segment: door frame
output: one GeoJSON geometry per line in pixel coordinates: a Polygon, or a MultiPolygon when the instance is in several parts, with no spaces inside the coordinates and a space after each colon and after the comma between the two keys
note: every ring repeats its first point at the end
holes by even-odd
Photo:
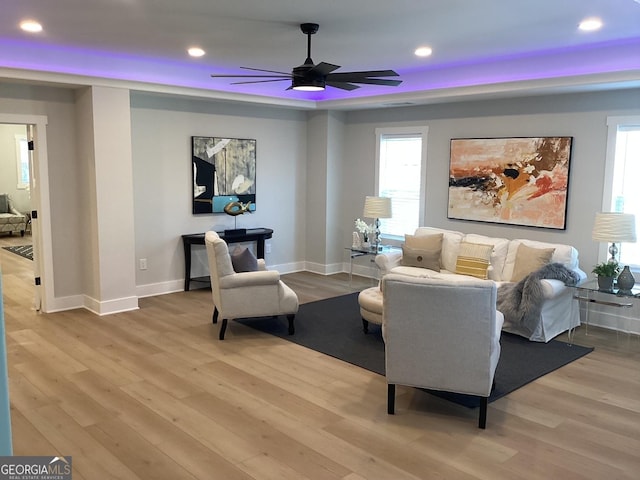
{"type": "Polygon", "coordinates": [[[30,172],[31,192],[31,209],[37,211],[37,219],[32,219],[32,237],[34,253],[34,276],[40,276],[40,286],[36,286],[34,280],[35,307],[38,311],[49,312],[54,304],[54,290],[51,221],[49,197],[49,183],[47,145],[47,128],[48,120],[46,115],[10,114],[0,112],[0,124],[18,124],[27,126],[27,130],[33,133],[34,148],[32,152],[32,159],[30,172]]]}

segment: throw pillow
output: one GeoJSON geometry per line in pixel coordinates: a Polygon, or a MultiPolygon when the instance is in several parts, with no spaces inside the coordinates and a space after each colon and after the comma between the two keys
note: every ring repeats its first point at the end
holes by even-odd
{"type": "Polygon", "coordinates": [[[244,247],[237,247],[231,255],[231,259],[233,268],[236,273],[245,272],[257,271],[258,269],[257,260],[255,256],[252,251],[244,247]]]}
{"type": "Polygon", "coordinates": [[[402,246],[403,254],[400,265],[424,268],[440,272],[440,255],[441,249],[427,250],[412,248],[405,245],[402,246]]]}
{"type": "Polygon", "coordinates": [[[413,235],[405,234],[405,245],[411,248],[417,249],[428,250],[435,250],[437,249],[441,251],[443,239],[443,233],[437,233],[439,234],[419,235],[413,235]]]}
{"type": "Polygon", "coordinates": [[[511,282],[518,282],[528,275],[528,274],[537,270],[543,266],[549,263],[556,248],[543,248],[541,249],[529,247],[523,244],[519,244],[517,251],[511,282]]]}
{"type": "Polygon", "coordinates": [[[424,235],[405,235],[405,243],[403,247],[403,260],[400,265],[407,266],[412,266],[429,269],[439,272],[441,267],[441,257],[443,238],[443,233],[424,235]]]}
{"type": "Polygon", "coordinates": [[[493,249],[493,245],[465,242],[461,242],[456,264],[456,274],[468,275],[482,279],[488,279],[488,270],[490,263],[490,259],[493,249]]]}

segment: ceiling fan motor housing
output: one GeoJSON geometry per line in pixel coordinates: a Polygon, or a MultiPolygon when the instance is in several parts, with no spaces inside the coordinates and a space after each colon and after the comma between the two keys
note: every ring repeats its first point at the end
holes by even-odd
{"type": "Polygon", "coordinates": [[[325,85],[326,77],[311,71],[315,65],[312,64],[305,64],[293,68],[292,77],[292,83],[291,88],[299,90],[307,89],[311,91],[324,89],[325,85]]]}

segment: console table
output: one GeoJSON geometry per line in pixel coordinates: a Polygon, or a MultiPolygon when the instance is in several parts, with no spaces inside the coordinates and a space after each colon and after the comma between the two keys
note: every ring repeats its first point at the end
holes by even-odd
{"type": "MultiPolygon", "coordinates": [[[[265,240],[272,238],[273,230],[266,228],[255,228],[251,229],[247,229],[245,234],[239,234],[227,235],[223,232],[216,232],[225,242],[229,244],[233,243],[248,242],[256,241],[257,245],[257,258],[264,258],[265,244],[265,240]]],[[[192,245],[205,245],[205,233],[198,233],[196,234],[188,234],[182,235],[182,239],[184,248],[185,268],[185,278],[184,291],[189,291],[191,281],[210,282],[210,277],[191,277],[191,249],[192,245]]]]}

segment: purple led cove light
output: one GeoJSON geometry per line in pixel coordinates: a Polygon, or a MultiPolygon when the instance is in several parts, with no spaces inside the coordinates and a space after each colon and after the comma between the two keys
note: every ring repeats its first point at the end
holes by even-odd
{"type": "Polygon", "coordinates": [[[150,83],[291,99],[326,100],[374,96],[530,80],[548,79],[640,70],[640,37],[585,46],[563,48],[524,54],[487,58],[482,61],[449,63],[424,69],[398,69],[403,83],[397,87],[383,87],[366,85],[356,91],[348,92],[329,87],[321,92],[300,92],[285,89],[290,85],[289,81],[243,85],[231,85],[231,79],[211,79],[210,74],[218,69],[195,59],[176,61],[122,54],[115,55],[107,52],[74,47],[56,46],[0,38],[3,54],[0,61],[2,67],[150,83]]]}

